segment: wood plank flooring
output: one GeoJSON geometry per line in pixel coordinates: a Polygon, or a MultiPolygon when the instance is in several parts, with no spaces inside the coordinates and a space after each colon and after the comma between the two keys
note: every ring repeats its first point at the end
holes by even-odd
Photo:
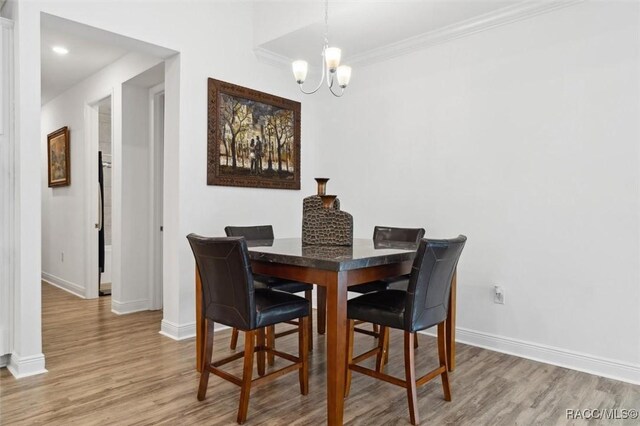
{"type": "MultiPolygon", "coordinates": [[[[110,298],[83,300],[43,283],[43,346],[49,373],[16,381],[6,369],[0,369],[0,425],[123,425],[178,424],[234,425],[240,388],[211,376],[206,402],[197,402],[198,376],[194,368],[194,339],[177,342],[158,334],[161,312],[147,312],[118,316],[110,312],[110,298]]],[[[591,408],[640,408],[640,387],[460,344],[458,348],[457,370],[450,376],[453,402],[444,402],[439,378],[418,390],[418,403],[423,425],[473,425],[588,424],[583,421],[570,421],[565,418],[566,409],[591,408]]],[[[314,351],[310,357],[310,393],[305,398],[299,394],[297,373],[252,390],[247,425],[317,425],[325,423],[325,386],[324,337],[314,334],[314,351]]],[[[352,425],[409,425],[405,389],[354,374],[350,394],[345,405],[345,423],[352,425]]],[[[420,335],[420,347],[416,353],[418,374],[437,365],[435,339],[420,335]]],[[[402,333],[391,330],[389,373],[402,377],[402,333]]],[[[215,357],[227,356],[230,331],[215,333],[215,357]]],[[[294,352],[297,342],[295,334],[277,340],[278,348],[294,352]]],[[[365,351],[373,341],[369,336],[356,336],[356,354],[365,351]]],[[[242,361],[228,365],[232,372],[239,375],[242,361]]],[[[284,360],[277,360],[275,368],[284,365],[284,360]]],[[[635,424],[618,420],[610,424],[635,424]]]]}

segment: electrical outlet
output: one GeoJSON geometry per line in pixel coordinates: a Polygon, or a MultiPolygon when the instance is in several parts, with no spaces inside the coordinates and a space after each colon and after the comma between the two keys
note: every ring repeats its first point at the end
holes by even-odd
{"type": "Polygon", "coordinates": [[[64,263],[64,252],[61,252],[61,262],[64,263]]]}
{"type": "Polygon", "coordinates": [[[504,289],[500,286],[495,285],[497,286],[494,286],[494,303],[497,304],[505,304],[505,294],[504,289]]]}

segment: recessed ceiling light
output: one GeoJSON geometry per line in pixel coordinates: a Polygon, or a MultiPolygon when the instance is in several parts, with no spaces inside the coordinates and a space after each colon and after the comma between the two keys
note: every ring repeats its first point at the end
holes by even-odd
{"type": "Polygon", "coordinates": [[[69,51],[67,48],[60,46],[56,46],[52,47],[52,49],[54,52],[60,55],[65,55],[69,53],[69,51]]]}

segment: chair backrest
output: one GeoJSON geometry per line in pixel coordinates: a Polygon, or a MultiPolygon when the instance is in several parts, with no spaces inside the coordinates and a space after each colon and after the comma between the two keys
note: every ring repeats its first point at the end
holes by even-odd
{"type": "Polygon", "coordinates": [[[423,239],[420,244],[414,261],[407,291],[407,299],[405,311],[405,330],[413,332],[431,327],[447,319],[447,314],[452,278],[467,238],[463,234],[453,239],[435,240],[423,239]]]}
{"type": "Polygon", "coordinates": [[[256,309],[254,295],[254,285],[246,241],[243,237],[233,237],[209,238],[190,233],[187,237],[194,254],[202,285],[202,304],[204,316],[213,321],[244,330],[254,329],[256,324],[256,309]]]}
{"type": "Polygon", "coordinates": [[[400,228],[381,226],[374,226],[373,242],[391,241],[400,242],[405,242],[418,244],[425,234],[425,229],[421,228],[400,228]]]}
{"type": "Polygon", "coordinates": [[[257,240],[274,240],[274,234],[272,225],[260,225],[258,226],[229,226],[225,227],[225,232],[228,237],[245,237],[248,241],[257,240]]]}

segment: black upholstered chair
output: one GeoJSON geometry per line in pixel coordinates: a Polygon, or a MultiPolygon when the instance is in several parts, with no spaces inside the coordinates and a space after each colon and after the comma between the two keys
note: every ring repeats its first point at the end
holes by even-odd
{"type": "MultiPolygon", "coordinates": [[[[292,293],[304,292],[307,300],[312,304],[312,295],[313,285],[264,275],[255,274],[254,277],[256,288],[267,288],[292,293]]],[[[257,226],[229,226],[225,227],[225,232],[227,236],[244,237],[248,242],[257,241],[268,241],[274,239],[274,233],[272,225],[261,225],[257,226]]],[[[275,346],[275,338],[280,337],[296,332],[295,329],[288,330],[276,333],[274,327],[270,327],[267,331],[267,338],[271,346],[275,346]]],[[[313,319],[312,309],[309,314],[309,340],[308,338],[309,351],[313,351],[313,337],[312,333],[313,319]]],[[[239,335],[238,330],[234,328],[232,331],[232,336],[230,345],[231,349],[235,349],[239,335]]],[[[269,354],[268,359],[270,365],[273,364],[273,357],[269,354]]]]}
{"type": "MultiPolygon", "coordinates": [[[[417,245],[425,234],[425,228],[403,228],[380,226],[375,226],[373,236],[374,244],[379,244],[385,242],[390,242],[413,243],[417,245]]],[[[376,291],[385,290],[394,283],[401,282],[407,282],[409,276],[407,275],[387,279],[350,287],[348,291],[364,294],[376,291]]]]}
{"type": "Polygon", "coordinates": [[[345,392],[348,396],[352,371],[359,372],[406,388],[408,400],[411,423],[415,425],[419,423],[416,388],[426,383],[434,377],[441,376],[445,400],[451,401],[446,352],[445,327],[452,279],[466,240],[465,236],[460,235],[456,238],[445,240],[422,240],[414,260],[407,290],[388,289],[370,293],[357,297],[348,301],[347,313],[349,321],[347,378],[345,392]],[[416,332],[432,327],[437,325],[439,366],[420,378],[416,378],[415,371],[414,339],[416,332]],[[389,328],[404,330],[405,380],[384,374],[384,358],[388,350],[389,328]],[[354,358],[353,353],[353,332],[355,319],[380,325],[380,337],[377,347],[354,358]],[[367,369],[357,364],[373,355],[377,357],[376,370],[367,369]]]}
{"type": "Polygon", "coordinates": [[[206,334],[204,361],[198,392],[198,400],[205,400],[210,372],[241,387],[241,393],[237,421],[240,425],[246,420],[251,386],[270,381],[288,372],[299,371],[300,392],[305,396],[308,392],[308,316],[311,310],[310,303],[305,299],[286,292],[262,288],[255,288],[248,253],[246,240],[240,237],[206,238],[191,233],[188,239],[194,254],[202,286],[202,312],[205,320],[206,334]],[[265,338],[265,327],[298,318],[299,348],[299,357],[277,351],[268,345],[265,338]],[[238,353],[218,361],[212,362],[214,326],[214,322],[233,327],[245,332],[245,342],[244,353],[238,353]],[[266,352],[281,357],[294,363],[265,375],[265,356],[266,352]],[[243,377],[237,377],[217,368],[238,359],[244,356],[243,377]],[[258,378],[252,380],[254,351],[258,353],[258,378]]]}
{"type": "MultiPolygon", "coordinates": [[[[392,243],[396,242],[405,243],[413,243],[417,245],[424,236],[426,230],[422,228],[404,228],[381,226],[375,226],[373,236],[374,244],[382,244],[386,242],[392,243]]],[[[378,291],[385,290],[392,286],[400,286],[404,285],[405,289],[408,282],[409,275],[404,275],[383,280],[375,281],[350,287],[349,291],[362,294],[378,291]]],[[[373,331],[357,328],[356,327],[355,331],[378,338],[379,336],[378,328],[374,323],[373,331]]],[[[415,344],[418,345],[416,338],[415,344]]]]}

